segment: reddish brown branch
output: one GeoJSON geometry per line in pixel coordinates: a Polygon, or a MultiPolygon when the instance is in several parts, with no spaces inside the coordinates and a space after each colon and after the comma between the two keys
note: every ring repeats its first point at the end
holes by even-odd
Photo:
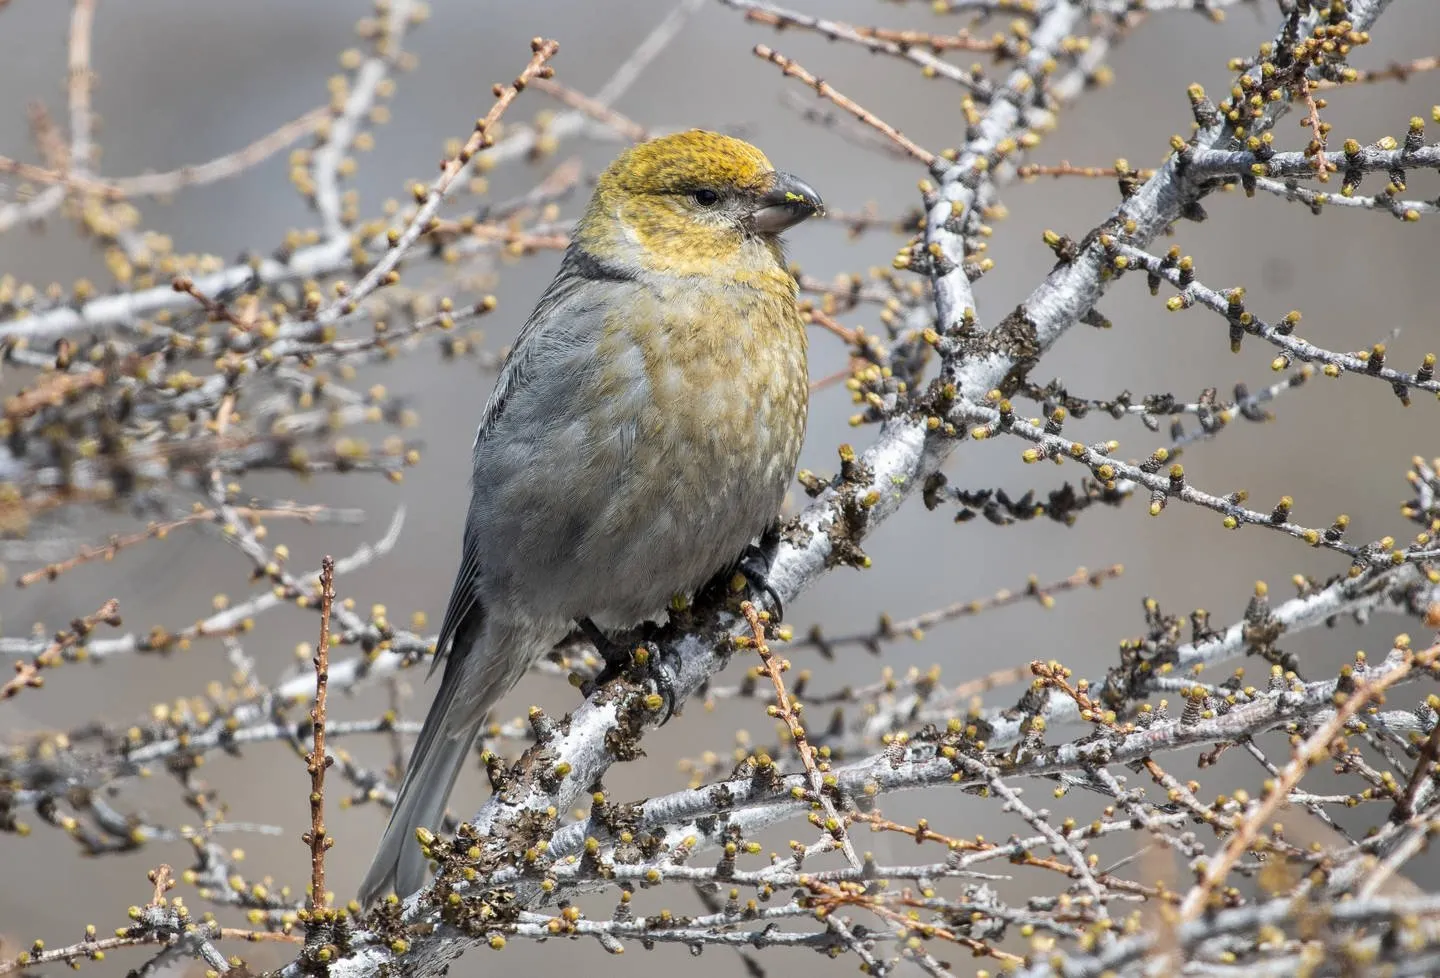
{"type": "Polygon", "coordinates": [[[748,601],[742,604],[741,611],[752,631],[752,637],[744,642],[755,649],[761,660],[763,670],[769,677],[775,690],[776,702],[770,709],[771,714],[785,723],[809,778],[812,800],[824,811],[826,818],[824,828],[841,848],[850,864],[857,867],[861,865],[847,831],[846,822],[825,790],[824,775],[813,748],[809,745],[804,727],[800,720],[800,705],[791,700],[781,674],[789,667],[789,662],[775,656],[769,646],[765,634],[765,625],[760,613],[752,603],[748,601]]]}
{"type": "Polygon", "coordinates": [[[72,10],[69,41],[68,68],[69,75],[68,92],[70,115],[70,138],[69,167],[83,172],[87,171],[93,161],[94,151],[92,140],[94,118],[92,108],[94,72],[92,66],[92,39],[96,0],[75,0],[72,10]]]}
{"type": "Polygon", "coordinates": [[[314,704],[310,713],[313,733],[313,747],[306,760],[311,782],[309,801],[311,816],[311,827],[303,837],[310,850],[311,858],[311,892],[310,909],[312,914],[325,910],[327,903],[325,887],[325,853],[333,844],[333,839],[327,835],[324,819],[324,786],[326,769],[334,760],[325,754],[325,742],[331,613],[333,604],[335,561],[331,555],[323,558],[320,579],[321,620],[318,646],[312,661],[316,679],[314,704]]]}
{"type": "MultiPolygon", "coordinates": [[[[24,574],[15,581],[19,589],[44,581],[51,581],[81,565],[98,560],[111,560],[123,550],[153,539],[164,539],[171,531],[190,525],[224,519],[223,515],[217,509],[200,509],[184,517],[161,523],[152,523],[144,530],[132,534],[114,536],[104,545],[84,548],[71,557],[24,574]]],[[[263,509],[247,507],[232,507],[228,512],[249,520],[288,518],[311,522],[328,510],[325,506],[314,505],[279,509],[263,509]]]]}
{"type": "Polygon", "coordinates": [[[1386,689],[1417,669],[1430,669],[1440,657],[1440,644],[1418,652],[1409,652],[1405,662],[1376,681],[1357,680],[1354,689],[1345,694],[1332,716],[1309,737],[1295,747],[1291,760],[1269,784],[1266,795],[1239,823],[1223,851],[1207,863],[1200,879],[1190,890],[1180,908],[1178,922],[1183,924],[1198,917],[1241,858],[1256,842],[1286,799],[1316,762],[1328,756],[1352,719],[1370,704],[1383,700],[1386,689]]]}
{"type": "Polygon", "coordinates": [[[494,130],[504,113],[523,90],[536,80],[553,77],[553,69],[546,63],[558,53],[559,43],[536,36],[531,42],[532,58],[509,85],[497,83],[492,90],[495,100],[489,112],[475,123],[474,129],[457,154],[442,161],[440,175],[428,186],[416,185],[414,193],[420,205],[403,232],[395,236],[389,249],[339,304],[327,307],[316,317],[322,322],[328,322],[356,309],[361,301],[382,285],[394,284],[400,278],[396,269],[404,255],[419,237],[432,227],[438,208],[455,180],[468,169],[474,156],[495,144],[494,130]]]}
{"type": "Polygon", "coordinates": [[[798,63],[761,43],[752,49],[755,54],[780,68],[786,77],[795,77],[813,89],[819,96],[851,114],[861,122],[875,129],[909,155],[927,166],[932,165],[937,157],[904,135],[897,129],[811,73],[798,63]]]}
{"type": "Polygon", "coordinates": [[[16,675],[0,687],[0,700],[10,699],[26,687],[38,688],[45,683],[40,671],[59,665],[65,651],[78,645],[101,623],[117,626],[121,624],[118,600],[111,598],[93,614],[74,620],[70,631],[57,632],[49,646],[28,662],[20,661],[15,664],[16,675]]]}
{"type": "Polygon", "coordinates": [[[900,49],[926,48],[938,54],[948,50],[959,50],[978,53],[995,52],[1003,46],[1003,39],[978,39],[964,30],[949,35],[915,30],[860,26],[839,22],[823,23],[790,15],[780,11],[765,9],[747,9],[744,18],[751,22],[781,29],[792,27],[799,27],[818,31],[833,40],[843,38],[839,31],[852,32],[858,39],[871,39],[897,45],[900,49]]]}
{"type": "Polygon", "coordinates": [[[1400,802],[1396,807],[1395,816],[1399,819],[1410,819],[1416,814],[1416,803],[1421,789],[1435,773],[1437,761],[1440,761],[1440,723],[1436,724],[1423,744],[1400,802]]]}
{"type": "Polygon", "coordinates": [[[812,894],[811,902],[820,917],[845,906],[860,907],[891,923],[908,937],[913,935],[939,939],[967,948],[977,957],[986,956],[1013,966],[1025,963],[1023,957],[1000,949],[984,941],[958,933],[953,929],[929,922],[921,923],[909,912],[902,912],[886,904],[884,890],[872,891],[866,887],[850,883],[831,884],[810,878],[805,884],[812,894]]]}
{"type": "Polygon", "coordinates": [[[77,373],[67,373],[57,372],[41,378],[33,388],[23,390],[6,399],[4,406],[4,415],[13,422],[25,418],[46,407],[62,405],[73,396],[105,384],[106,374],[102,368],[94,368],[77,373]]]}
{"type": "Polygon", "coordinates": [[[1372,70],[1350,69],[1352,73],[1342,81],[1323,79],[1309,82],[1311,91],[1321,91],[1361,83],[1375,83],[1387,81],[1407,82],[1412,75],[1440,69],[1440,56],[1426,56],[1403,62],[1394,63],[1385,68],[1372,70]]]}
{"type": "MultiPolygon", "coordinates": [[[[1076,166],[1066,161],[1062,161],[1058,164],[1051,165],[1039,164],[1022,164],[1015,169],[1018,178],[1025,179],[1041,176],[1063,177],[1068,176],[1091,178],[1113,178],[1120,175],[1116,165],[1106,166],[1076,166]]],[[[1136,179],[1149,180],[1156,171],[1152,168],[1143,168],[1127,172],[1123,175],[1133,175],[1136,179]]]]}
{"type": "Polygon", "coordinates": [[[57,170],[68,169],[69,151],[61,133],[46,105],[41,102],[32,102],[28,108],[27,114],[33,139],[42,159],[57,170]]]}
{"type": "Polygon", "coordinates": [[[178,276],[172,280],[171,286],[174,291],[192,296],[203,308],[213,321],[226,322],[244,329],[251,325],[239,317],[224,304],[206,295],[197,288],[192,279],[186,276],[178,276]]]}
{"type": "Polygon", "coordinates": [[[835,335],[849,345],[858,345],[860,337],[859,333],[854,329],[845,326],[812,305],[808,308],[803,309],[803,313],[809,321],[835,335]]]}
{"type": "Polygon", "coordinates": [[[601,102],[552,79],[537,78],[531,83],[539,90],[615,131],[619,135],[633,142],[641,142],[651,137],[646,128],[601,102]]]}
{"type": "Polygon", "coordinates": [[[167,171],[108,179],[77,175],[57,166],[45,167],[22,163],[0,155],[0,173],[9,173],[20,179],[42,184],[62,184],[73,191],[97,196],[110,202],[139,197],[150,197],[174,193],[184,188],[203,186],[239,175],[317,129],[331,116],[328,107],[318,107],[278,127],[237,150],[201,163],[183,166],[167,171]]]}
{"type": "Polygon", "coordinates": [[[172,875],[173,871],[169,864],[163,864],[148,873],[148,878],[154,885],[153,895],[149,905],[153,907],[160,907],[165,905],[165,893],[174,887],[175,883],[172,875]]]}

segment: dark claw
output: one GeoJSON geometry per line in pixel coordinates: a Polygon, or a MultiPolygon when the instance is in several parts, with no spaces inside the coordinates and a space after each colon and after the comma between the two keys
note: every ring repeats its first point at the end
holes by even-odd
{"type": "Polygon", "coordinates": [[[654,683],[657,693],[662,697],[664,709],[661,725],[667,723],[674,714],[677,703],[678,654],[672,650],[664,653],[652,637],[659,629],[653,622],[646,622],[637,628],[613,638],[608,636],[589,619],[577,619],[579,630],[595,646],[605,663],[604,669],[583,690],[587,695],[615,679],[625,675],[635,667],[635,649],[643,646],[647,653],[645,666],[640,677],[654,683]]]}
{"type": "Polygon", "coordinates": [[[735,568],[745,578],[751,592],[762,592],[769,600],[773,618],[778,621],[784,619],[784,604],[779,594],[768,579],[780,542],[778,522],[771,525],[761,537],[758,545],[749,545],[735,568]]]}
{"type": "Polygon", "coordinates": [[[680,668],[680,658],[678,653],[668,648],[664,650],[654,642],[645,641],[644,644],[650,654],[649,678],[654,682],[657,694],[662,696],[664,711],[660,723],[663,727],[674,715],[678,700],[677,688],[680,668]]]}

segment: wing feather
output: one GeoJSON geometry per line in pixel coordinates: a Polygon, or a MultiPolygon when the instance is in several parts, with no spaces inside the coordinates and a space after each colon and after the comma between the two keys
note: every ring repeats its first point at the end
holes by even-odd
{"type": "MultiPolygon", "coordinates": [[[[592,340],[578,324],[588,324],[593,331],[603,324],[603,316],[585,315],[614,294],[600,294],[595,285],[602,283],[623,283],[635,279],[628,270],[605,263],[572,244],[557,274],[522,327],[503,364],[494,387],[483,410],[474,445],[475,466],[471,484],[485,476],[478,466],[483,444],[498,428],[512,399],[524,396],[536,367],[537,355],[544,356],[553,370],[555,353],[592,340]]],[[[485,544],[473,518],[467,517],[460,565],[443,618],[430,671],[431,676],[452,650],[456,637],[465,630],[478,634],[478,629],[465,629],[473,615],[484,615],[477,589],[485,544]]]]}

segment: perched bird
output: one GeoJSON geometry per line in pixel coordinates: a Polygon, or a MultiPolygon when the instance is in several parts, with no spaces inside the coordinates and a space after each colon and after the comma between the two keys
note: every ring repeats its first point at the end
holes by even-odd
{"type": "Polygon", "coordinates": [[[365,905],[393,891],[405,897],[423,884],[427,862],[415,837],[417,827],[438,828],[451,789],[488,712],[534,662],[580,625],[590,631],[625,628],[658,618],[675,595],[692,593],[738,560],[776,520],[803,441],[808,403],[806,333],[778,235],[822,210],[821,199],[804,181],[774,169],[760,150],[734,137],[694,129],[652,140],[626,150],[604,171],[556,276],[517,337],[483,413],[473,451],[472,494],[465,525],[460,566],[439,634],[435,662],[445,661],[444,676],[409,761],[391,818],[360,892],[365,905]]]}

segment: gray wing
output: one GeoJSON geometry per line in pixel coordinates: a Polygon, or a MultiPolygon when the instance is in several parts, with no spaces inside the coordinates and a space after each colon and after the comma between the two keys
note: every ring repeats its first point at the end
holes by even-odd
{"type": "MultiPolygon", "coordinates": [[[[590,346],[605,317],[592,314],[598,306],[615,301],[615,291],[604,286],[634,281],[626,270],[597,261],[572,243],[560,269],[520,331],[507,356],[482,414],[475,441],[471,491],[484,475],[479,464],[485,442],[500,427],[511,399],[528,389],[537,369],[557,370],[575,350],[590,346]]],[[[473,513],[467,513],[460,565],[440,628],[430,676],[451,651],[457,635],[464,631],[478,635],[483,613],[477,586],[486,541],[473,513]]]]}

